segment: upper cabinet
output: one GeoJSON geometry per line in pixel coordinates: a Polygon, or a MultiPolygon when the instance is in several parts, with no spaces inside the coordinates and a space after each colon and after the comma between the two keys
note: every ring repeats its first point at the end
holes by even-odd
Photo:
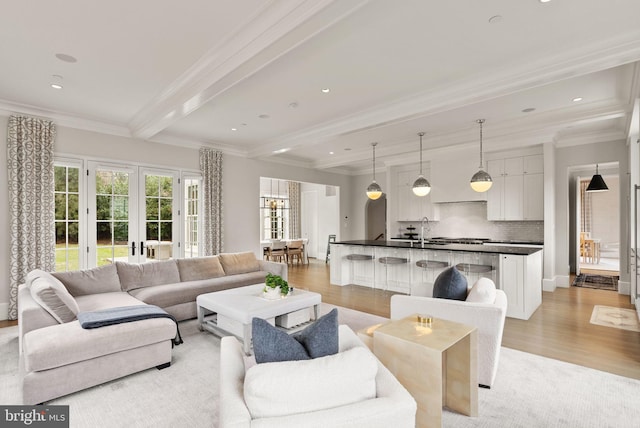
{"type": "Polygon", "coordinates": [[[478,201],[487,201],[487,193],[480,193],[473,191],[470,185],[471,177],[478,171],[479,167],[477,158],[465,158],[461,157],[455,159],[431,161],[431,183],[432,187],[431,196],[431,201],[435,203],[478,201]]]}
{"type": "Polygon", "coordinates": [[[487,193],[487,214],[488,220],[511,220],[515,221],[530,220],[543,220],[543,155],[530,155],[488,161],[488,171],[494,182],[493,186],[487,193]]]}
{"type": "MultiPolygon", "coordinates": [[[[396,209],[395,213],[390,212],[391,218],[395,217],[396,221],[409,221],[414,222],[419,221],[425,216],[434,221],[436,216],[431,199],[431,194],[421,197],[416,196],[412,191],[413,184],[419,174],[419,168],[414,169],[398,170],[394,172],[392,176],[394,192],[391,196],[392,200],[392,206],[396,209]]],[[[427,169],[424,174],[429,180],[429,172],[427,169]]]]}

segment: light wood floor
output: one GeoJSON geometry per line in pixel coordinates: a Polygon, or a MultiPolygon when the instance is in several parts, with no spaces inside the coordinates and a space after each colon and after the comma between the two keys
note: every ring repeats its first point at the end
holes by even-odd
{"type": "MultiPolygon", "coordinates": [[[[528,321],[506,318],[503,340],[503,346],[600,370],[640,380],[640,333],[589,324],[594,304],[626,308],[634,308],[629,303],[629,296],[621,295],[613,291],[574,287],[559,288],[554,292],[543,292],[543,303],[528,321]]],[[[324,302],[346,307],[382,316],[389,317],[389,305],[390,297],[394,293],[357,286],[335,286],[329,284],[329,265],[321,261],[311,259],[309,265],[289,266],[289,282],[292,286],[321,293],[324,302]]]]}
{"type": "MultiPolygon", "coordinates": [[[[503,340],[503,346],[585,366],[640,380],[640,333],[589,324],[593,308],[595,304],[627,308],[631,308],[628,297],[611,291],[574,287],[558,289],[554,292],[543,292],[543,304],[528,321],[506,318],[503,340]]],[[[289,282],[292,286],[321,293],[323,301],[329,303],[389,318],[391,292],[358,286],[339,286],[329,285],[329,265],[321,261],[311,259],[310,265],[294,265],[289,267],[289,282]]],[[[16,321],[0,321],[0,327],[16,325],[16,321]]]]}

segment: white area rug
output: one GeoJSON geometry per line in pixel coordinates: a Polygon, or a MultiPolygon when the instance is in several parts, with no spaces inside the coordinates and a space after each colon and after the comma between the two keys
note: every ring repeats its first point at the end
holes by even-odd
{"type": "MultiPolygon", "coordinates": [[[[639,381],[502,347],[499,370],[494,386],[490,389],[479,389],[479,417],[471,418],[444,410],[443,427],[595,427],[637,427],[639,381]]],[[[54,400],[47,404],[70,405],[71,427],[83,428],[88,427],[216,427],[218,414],[219,340],[216,336],[198,331],[196,321],[192,320],[179,324],[185,343],[174,348],[172,366],[162,371],[152,369],[54,400]]],[[[19,404],[18,353],[17,327],[0,329],[0,404],[19,404]]],[[[348,324],[355,330],[380,322],[385,319],[340,307],[340,323],[348,324]]],[[[327,312],[334,306],[323,304],[322,313],[327,312]]]]}
{"type": "Polygon", "coordinates": [[[635,310],[599,305],[595,305],[591,316],[590,323],[603,326],[611,327],[638,332],[640,332],[640,324],[635,310]]]}

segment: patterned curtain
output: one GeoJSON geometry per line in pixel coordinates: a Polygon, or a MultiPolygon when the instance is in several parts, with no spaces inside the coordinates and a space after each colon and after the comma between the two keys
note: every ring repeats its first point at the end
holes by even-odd
{"type": "Polygon", "coordinates": [[[591,181],[588,179],[586,180],[580,180],[580,205],[581,212],[580,216],[581,222],[581,227],[580,232],[592,232],[592,195],[588,192],[585,191],[591,181]]]}
{"type": "Polygon", "coordinates": [[[212,149],[201,148],[199,152],[200,164],[200,169],[202,173],[202,184],[203,216],[202,225],[203,229],[201,243],[203,246],[203,255],[215,255],[223,252],[223,216],[222,171],[223,167],[222,162],[223,156],[222,152],[212,150],[212,149]]]}
{"type": "Polygon", "coordinates": [[[301,216],[300,193],[300,183],[296,182],[288,181],[288,189],[290,210],[289,211],[289,239],[297,239],[301,237],[301,216]]]}
{"type": "Polygon", "coordinates": [[[18,285],[23,283],[26,276],[33,268],[52,272],[55,268],[55,240],[54,163],[53,146],[56,132],[54,123],[46,120],[20,116],[10,116],[8,126],[7,150],[10,223],[9,320],[17,320],[17,299],[18,285]]]}

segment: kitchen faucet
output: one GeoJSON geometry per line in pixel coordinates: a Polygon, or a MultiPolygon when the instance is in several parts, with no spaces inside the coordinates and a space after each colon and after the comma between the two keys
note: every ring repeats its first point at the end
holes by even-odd
{"type": "Polygon", "coordinates": [[[424,216],[421,220],[421,247],[424,247],[425,233],[425,223],[426,221],[427,231],[429,228],[429,221],[428,217],[424,216]]]}

